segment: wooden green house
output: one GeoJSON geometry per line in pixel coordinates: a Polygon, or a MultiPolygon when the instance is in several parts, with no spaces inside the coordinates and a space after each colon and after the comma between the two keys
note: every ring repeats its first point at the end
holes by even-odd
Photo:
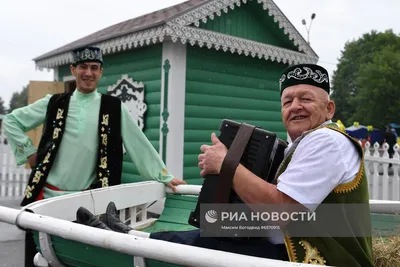
{"type": "MultiPolygon", "coordinates": [[[[65,83],[65,90],[74,89],[74,79],[69,70],[69,64],[73,58],[70,53],[73,49],[86,45],[94,45],[100,47],[104,54],[104,71],[98,87],[99,92],[117,95],[125,102],[148,138],[161,155],[170,171],[177,177],[181,177],[193,184],[201,184],[200,171],[197,165],[200,144],[210,143],[210,133],[218,131],[221,121],[225,118],[260,126],[267,130],[277,133],[281,139],[286,139],[286,132],[281,119],[279,86],[278,82],[281,71],[290,65],[298,63],[317,63],[318,56],[272,0],[192,0],[114,25],[47,53],[34,59],[38,68],[54,69],[54,79],[65,83]]],[[[123,182],[141,181],[134,166],[125,155],[123,182]]]]}

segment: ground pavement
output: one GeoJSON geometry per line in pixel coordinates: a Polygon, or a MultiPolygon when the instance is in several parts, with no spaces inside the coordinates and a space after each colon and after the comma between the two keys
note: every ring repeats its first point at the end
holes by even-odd
{"type": "MultiPolygon", "coordinates": [[[[5,223],[0,222],[0,267],[24,267],[24,240],[25,232],[19,230],[16,226],[5,223]]],[[[20,200],[0,200],[0,206],[4,206],[14,208],[19,208],[20,200]]]]}

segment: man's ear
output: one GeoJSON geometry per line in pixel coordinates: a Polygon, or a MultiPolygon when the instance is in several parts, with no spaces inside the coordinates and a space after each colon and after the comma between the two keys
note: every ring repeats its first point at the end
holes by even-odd
{"type": "Polygon", "coordinates": [[[75,73],[76,67],[71,64],[70,66],[70,70],[72,75],[75,76],[75,73]]]}
{"type": "Polygon", "coordinates": [[[335,107],[336,109],[334,101],[330,100],[329,101],[327,107],[328,114],[328,118],[326,119],[330,119],[328,120],[332,119],[335,113],[335,107]]]}

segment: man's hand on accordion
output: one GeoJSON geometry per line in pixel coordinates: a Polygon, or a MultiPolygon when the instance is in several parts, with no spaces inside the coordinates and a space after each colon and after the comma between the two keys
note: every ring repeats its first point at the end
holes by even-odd
{"type": "Polygon", "coordinates": [[[215,133],[211,133],[211,139],[212,145],[203,145],[199,148],[203,153],[198,156],[199,161],[198,166],[202,169],[200,173],[201,176],[204,177],[209,174],[219,174],[223,161],[228,151],[226,147],[218,138],[215,133]]]}

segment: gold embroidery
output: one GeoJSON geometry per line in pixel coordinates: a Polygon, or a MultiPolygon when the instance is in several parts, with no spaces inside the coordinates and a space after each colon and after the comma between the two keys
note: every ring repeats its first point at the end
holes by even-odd
{"type": "Polygon", "coordinates": [[[109,115],[107,114],[105,115],[103,115],[103,120],[101,124],[103,124],[107,126],[108,126],[109,115]]]}
{"type": "Polygon", "coordinates": [[[63,114],[64,110],[62,109],[58,109],[56,119],[59,120],[57,119],[62,119],[63,118],[63,114]]]}
{"type": "Polygon", "coordinates": [[[98,167],[105,169],[107,168],[107,157],[102,157],[101,160],[100,166],[98,167]]]}
{"type": "MultiPolygon", "coordinates": [[[[333,191],[335,192],[333,193],[347,193],[352,191],[356,189],[360,184],[362,180],[364,171],[364,153],[363,149],[359,145],[358,149],[359,149],[362,156],[359,170],[355,178],[350,182],[338,185],[333,191]]],[[[344,131],[340,129],[333,127],[329,126],[325,126],[328,128],[339,132],[350,138],[352,140],[358,144],[358,143],[354,138],[350,136],[344,131]]]]}
{"type": "Polygon", "coordinates": [[[44,174],[42,172],[38,171],[36,171],[33,179],[33,183],[39,183],[39,182],[41,178],[44,174]]]}
{"type": "Polygon", "coordinates": [[[317,248],[311,246],[310,243],[304,240],[300,241],[299,240],[299,244],[305,249],[305,257],[303,261],[303,263],[319,265],[325,265],[326,261],[324,259],[320,254],[317,248]]]}
{"type": "Polygon", "coordinates": [[[102,177],[102,173],[100,171],[99,176],[100,177],[102,177]]]}
{"type": "Polygon", "coordinates": [[[162,175],[165,176],[169,173],[168,172],[164,167],[162,170],[162,175]]]}
{"type": "Polygon", "coordinates": [[[57,139],[59,136],[59,132],[61,132],[61,129],[59,128],[55,128],[53,132],[53,139],[57,139]]]}
{"type": "Polygon", "coordinates": [[[33,191],[35,187],[33,185],[32,187],[28,185],[27,185],[26,189],[24,193],[24,195],[28,198],[32,197],[32,191],[33,191]]]}
{"type": "Polygon", "coordinates": [[[109,178],[105,177],[99,180],[102,182],[102,187],[108,187],[108,179],[109,178]]]}
{"type": "Polygon", "coordinates": [[[102,140],[102,144],[106,146],[107,146],[107,134],[101,134],[102,140]]]}
{"type": "Polygon", "coordinates": [[[285,236],[284,239],[285,244],[287,251],[290,262],[297,262],[297,259],[296,250],[293,242],[289,236],[285,236]]]}
{"type": "Polygon", "coordinates": [[[62,121],[60,121],[59,124],[60,128],[63,124],[62,121]]]}
{"type": "Polygon", "coordinates": [[[51,154],[52,153],[48,152],[44,160],[43,159],[43,164],[48,163],[49,163],[49,159],[51,155],[51,154]]]}

